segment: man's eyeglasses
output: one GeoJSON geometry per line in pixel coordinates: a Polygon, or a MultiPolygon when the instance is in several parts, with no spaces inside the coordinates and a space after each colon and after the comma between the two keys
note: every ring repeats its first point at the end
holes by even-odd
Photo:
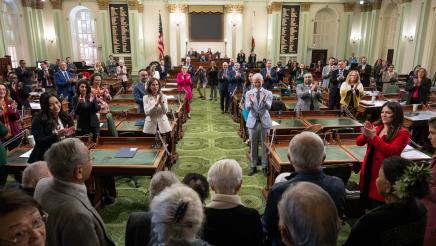
{"type": "Polygon", "coordinates": [[[26,225],[27,228],[21,228],[14,232],[13,234],[14,234],[11,239],[0,239],[0,242],[5,242],[13,244],[19,244],[28,241],[32,234],[32,230],[39,230],[44,226],[47,221],[48,217],[48,213],[42,210],[39,211],[40,216],[37,218],[32,219],[31,224],[32,225],[26,225]]]}

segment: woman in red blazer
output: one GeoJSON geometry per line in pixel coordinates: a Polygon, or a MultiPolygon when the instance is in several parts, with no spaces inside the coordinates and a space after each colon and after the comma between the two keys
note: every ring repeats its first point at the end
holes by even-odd
{"type": "Polygon", "coordinates": [[[180,73],[178,73],[177,77],[178,91],[181,92],[184,90],[185,90],[186,94],[186,109],[188,116],[189,119],[190,117],[190,103],[192,99],[192,92],[191,88],[192,82],[191,77],[189,73],[187,73],[187,67],[183,65],[180,73]]]}
{"type": "Polygon", "coordinates": [[[367,144],[367,149],[360,174],[360,186],[361,198],[366,209],[371,209],[380,205],[384,204],[384,197],[377,192],[376,181],[382,161],[391,156],[400,156],[403,150],[409,141],[409,130],[402,128],[403,118],[403,111],[401,105],[396,102],[387,102],[382,106],[381,119],[373,125],[367,121],[364,123],[363,134],[356,139],[356,145],[361,146],[367,144]]]}

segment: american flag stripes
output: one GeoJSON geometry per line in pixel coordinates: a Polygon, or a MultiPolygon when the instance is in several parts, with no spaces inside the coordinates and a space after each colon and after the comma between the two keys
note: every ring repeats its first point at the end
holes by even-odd
{"type": "Polygon", "coordinates": [[[158,42],[159,58],[162,59],[163,59],[164,55],[164,48],[163,33],[161,17],[161,15],[159,12],[159,33],[158,42]]]}

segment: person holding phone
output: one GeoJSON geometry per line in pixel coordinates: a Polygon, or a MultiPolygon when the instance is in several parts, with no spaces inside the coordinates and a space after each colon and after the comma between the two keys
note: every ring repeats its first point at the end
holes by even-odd
{"type": "Polygon", "coordinates": [[[403,110],[401,106],[398,102],[387,102],[382,106],[381,115],[381,119],[374,124],[367,121],[364,124],[361,135],[357,137],[356,144],[359,146],[367,145],[367,150],[364,158],[360,175],[360,185],[361,199],[366,209],[371,209],[384,204],[384,197],[377,191],[376,182],[381,164],[384,159],[393,156],[400,156],[402,152],[408,143],[410,134],[408,130],[402,127],[403,119],[403,110]]]}
{"type": "Polygon", "coordinates": [[[92,138],[95,143],[99,134],[100,123],[97,114],[99,110],[98,100],[96,98],[91,92],[91,88],[87,80],[79,80],[76,91],[76,95],[73,99],[74,113],[77,118],[77,135],[82,136],[87,134],[92,133],[92,138]]]}
{"type": "Polygon", "coordinates": [[[60,99],[54,94],[45,91],[40,97],[41,112],[33,118],[32,125],[32,134],[34,137],[36,143],[28,160],[28,163],[32,163],[38,161],[43,161],[45,152],[55,143],[66,137],[74,136],[75,131],[73,118],[63,111],[60,99]]]}

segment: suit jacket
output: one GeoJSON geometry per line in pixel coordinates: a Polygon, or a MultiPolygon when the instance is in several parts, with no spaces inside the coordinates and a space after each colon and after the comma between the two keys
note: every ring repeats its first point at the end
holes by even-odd
{"type": "Polygon", "coordinates": [[[252,55],[250,53],[248,60],[248,62],[251,67],[255,67],[256,65],[256,54],[252,55]]]}
{"type": "Polygon", "coordinates": [[[191,62],[188,67],[187,71],[191,76],[192,77],[195,75],[196,69],[195,67],[191,62]]]}
{"type": "Polygon", "coordinates": [[[407,129],[401,128],[396,135],[391,141],[387,142],[384,140],[386,136],[380,137],[378,135],[383,128],[383,124],[377,126],[376,131],[377,136],[372,139],[365,137],[363,134],[357,137],[356,142],[357,145],[360,146],[367,144],[367,149],[366,154],[363,161],[362,168],[360,174],[360,191],[363,192],[366,183],[365,174],[366,173],[365,169],[370,168],[371,177],[369,187],[369,192],[368,196],[373,199],[384,202],[384,197],[378,193],[376,185],[376,179],[383,160],[389,157],[394,156],[400,156],[409,141],[409,132],[407,129]],[[374,148],[374,152],[372,156],[373,160],[368,160],[369,152],[374,148]],[[372,165],[368,164],[372,161],[372,165]]]}
{"type": "Polygon", "coordinates": [[[184,89],[186,92],[186,100],[190,101],[192,98],[192,92],[191,87],[193,83],[191,78],[192,78],[190,74],[188,73],[187,72],[184,76],[182,72],[181,72],[177,74],[177,76],[178,92],[180,92],[184,89]]]}
{"type": "MultiPolygon", "coordinates": [[[[421,84],[418,89],[418,99],[420,99],[420,102],[423,103],[427,103],[430,95],[431,86],[431,82],[430,79],[426,78],[421,81],[421,84]]],[[[409,90],[409,96],[407,100],[407,104],[411,104],[413,92],[415,89],[413,79],[409,79],[406,84],[405,88],[408,92],[409,90]]]]}
{"type": "Polygon", "coordinates": [[[310,110],[311,103],[313,103],[314,109],[315,110],[319,110],[320,108],[319,102],[322,98],[322,94],[321,89],[322,88],[318,87],[317,91],[310,91],[311,87],[311,85],[306,85],[303,83],[296,86],[296,92],[298,100],[295,109],[297,111],[305,111],[310,110]]]}
{"type": "Polygon", "coordinates": [[[245,73],[241,68],[238,72],[240,73],[239,76],[236,76],[236,70],[234,73],[235,77],[234,78],[230,83],[229,92],[232,93],[233,93],[234,89],[237,88],[237,90],[242,90],[242,86],[245,81],[245,73]]]}
{"type": "Polygon", "coordinates": [[[166,114],[168,111],[168,106],[167,97],[162,93],[163,102],[156,106],[156,101],[154,97],[150,95],[146,95],[143,97],[144,111],[146,117],[144,123],[143,132],[149,134],[155,134],[158,126],[160,132],[165,133],[171,131],[170,123],[166,114]]]}
{"type": "Polygon", "coordinates": [[[328,87],[331,77],[332,73],[330,72],[332,72],[329,65],[327,65],[323,67],[322,72],[322,80],[323,78],[322,86],[324,87],[328,87]]]}
{"type": "Polygon", "coordinates": [[[270,71],[270,78],[266,78],[267,72],[267,68],[263,68],[261,71],[261,73],[263,77],[264,81],[262,87],[268,90],[274,89],[273,88],[273,84],[278,82],[277,73],[275,69],[271,68],[270,71]]]}
{"type": "Polygon", "coordinates": [[[49,70],[46,71],[39,69],[37,72],[38,81],[41,83],[43,88],[50,88],[54,87],[54,83],[53,78],[50,74],[49,70]],[[48,85],[48,79],[51,83],[51,86],[48,85]]]}
{"type": "Polygon", "coordinates": [[[19,81],[23,82],[24,85],[32,85],[32,79],[33,73],[31,69],[27,67],[23,70],[20,65],[19,67],[15,68],[15,72],[17,76],[19,81]]]}
{"type": "MultiPolygon", "coordinates": [[[[28,163],[31,163],[44,160],[43,156],[46,151],[50,148],[52,144],[59,141],[57,134],[53,133],[53,129],[48,126],[47,119],[40,113],[34,117],[32,121],[32,135],[34,136],[36,145],[35,145],[31,154],[28,160],[28,163]]],[[[61,118],[62,124],[63,122],[64,127],[70,127],[74,125],[74,122],[72,118],[68,116],[66,119],[61,118]]]]}
{"type": "Polygon", "coordinates": [[[41,205],[44,210],[50,214],[46,226],[47,233],[46,240],[47,246],[66,246],[70,245],[91,246],[110,246],[115,245],[112,240],[110,235],[102,219],[96,210],[94,209],[87,196],[86,186],[58,180],[54,178],[47,178],[39,181],[36,187],[34,197],[41,205]]]}
{"type": "Polygon", "coordinates": [[[100,122],[96,114],[99,110],[97,100],[98,99],[94,98],[93,102],[90,102],[88,97],[85,101],[80,101],[78,96],[73,97],[73,108],[74,112],[77,117],[77,130],[86,132],[90,130],[90,128],[96,128],[100,126],[100,122]]]}
{"type": "Polygon", "coordinates": [[[227,77],[224,76],[224,70],[220,70],[218,73],[218,88],[221,90],[228,90],[230,83],[232,83],[233,80],[235,76],[235,72],[234,71],[230,69],[230,66],[227,70],[227,77]]]}
{"type": "Polygon", "coordinates": [[[333,70],[330,81],[329,86],[330,89],[335,89],[339,90],[340,87],[342,83],[343,82],[345,81],[347,76],[349,72],[349,70],[344,69],[343,72],[343,79],[339,79],[339,69],[338,69],[334,71],[333,70]]]}
{"type": "Polygon", "coordinates": [[[64,75],[63,71],[58,71],[60,72],[55,73],[55,77],[54,79],[56,88],[58,95],[64,94],[64,97],[72,97],[74,93],[73,92],[74,89],[72,83],[69,82],[69,79],[72,79],[74,75],[70,72],[67,71],[68,81],[67,79],[64,75]]]}
{"type": "Polygon", "coordinates": [[[267,129],[271,128],[272,124],[271,118],[268,110],[271,108],[272,102],[272,92],[267,90],[263,88],[260,89],[260,102],[258,102],[256,94],[258,89],[254,88],[246,93],[245,98],[245,106],[249,113],[246,124],[247,128],[253,128],[259,118],[260,122],[261,122],[262,128],[267,129]],[[254,102],[251,102],[250,95],[254,95],[254,102]],[[264,100],[262,100],[262,96],[266,96],[264,100]]]}
{"type": "Polygon", "coordinates": [[[127,75],[127,67],[124,65],[123,67],[119,66],[116,67],[116,72],[118,80],[120,80],[124,82],[126,82],[128,80],[127,75]]]}
{"type": "Polygon", "coordinates": [[[138,106],[138,113],[144,113],[143,98],[147,93],[145,90],[145,83],[144,83],[140,81],[134,85],[133,93],[134,99],[136,103],[138,106]]]}
{"type": "Polygon", "coordinates": [[[362,69],[362,65],[359,65],[358,69],[359,71],[361,82],[362,83],[364,87],[368,87],[370,82],[371,70],[372,69],[371,65],[367,64],[365,65],[365,69],[362,69]]]}
{"type": "Polygon", "coordinates": [[[158,73],[159,71],[160,79],[162,80],[166,80],[167,75],[167,71],[168,72],[166,67],[164,66],[158,65],[156,66],[158,73]]]}
{"type": "Polygon", "coordinates": [[[246,58],[245,53],[238,53],[237,58],[237,62],[241,64],[241,66],[244,62],[245,64],[246,58]]]}

